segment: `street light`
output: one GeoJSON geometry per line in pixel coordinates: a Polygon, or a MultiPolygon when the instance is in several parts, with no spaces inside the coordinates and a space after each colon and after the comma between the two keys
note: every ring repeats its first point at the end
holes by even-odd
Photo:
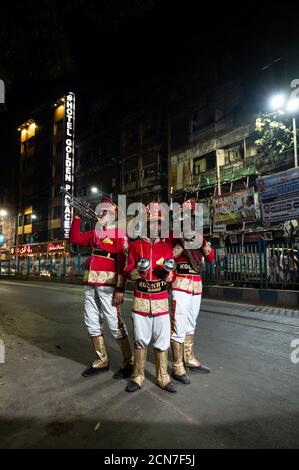
{"type": "Polygon", "coordinates": [[[97,187],[91,187],[91,193],[96,194],[98,194],[99,190],[97,187]]]}
{"type": "Polygon", "coordinates": [[[32,220],[36,220],[37,219],[37,215],[35,214],[31,214],[31,218],[32,220]]]}
{"type": "Polygon", "coordinates": [[[5,209],[1,209],[0,212],[0,217],[5,217],[9,214],[8,213],[5,209]]]}
{"type": "Polygon", "coordinates": [[[273,95],[270,99],[270,106],[272,110],[280,110],[284,106],[286,99],[285,95],[283,94],[275,94],[277,95],[273,95]]]}
{"type": "Polygon", "coordinates": [[[298,162],[297,139],[297,135],[296,120],[295,115],[299,110],[299,99],[290,98],[287,102],[284,94],[277,94],[270,98],[270,107],[275,110],[281,114],[284,114],[284,109],[281,109],[284,107],[287,113],[292,114],[293,130],[294,152],[294,166],[298,168],[298,162]]]}

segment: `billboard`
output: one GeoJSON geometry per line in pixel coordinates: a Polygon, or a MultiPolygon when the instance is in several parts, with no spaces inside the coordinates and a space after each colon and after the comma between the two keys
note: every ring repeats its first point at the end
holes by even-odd
{"type": "Polygon", "coordinates": [[[299,168],[294,168],[292,169],[271,175],[257,178],[256,183],[260,196],[260,201],[261,203],[263,222],[275,222],[299,219],[299,168]]]}
{"type": "Polygon", "coordinates": [[[256,206],[255,205],[254,188],[250,188],[242,190],[215,197],[215,203],[214,220],[217,222],[221,222],[226,224],[239,223],[247,221],[255,221],[257,218],[256,206]]]}
{"type": "MultiPolygon", "coordinates": [[[[70,92],[65,98],[64,131],[64,151],[63,174],[63,185],[67,191],[73,195],[74,193],[74,162],[75,140],[75,94],[70,92]]],[[[69,202],[69,197],[63,193],[62,212],[63,234],[64,239],[68,239],[69,235],[72,217],[72,209],[69,202]]]]}

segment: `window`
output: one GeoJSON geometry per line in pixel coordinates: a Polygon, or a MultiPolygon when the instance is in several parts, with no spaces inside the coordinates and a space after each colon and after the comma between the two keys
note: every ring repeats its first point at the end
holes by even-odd
{"type": "Polygon", "coordinates": [[[204,156],[195,160],[194,161],[194,174],[198,175],[207,171],[215,169],[216,165],[216,152],[212,152],[204,156]]]}
{"type": "Polygon", "coordinates": [[[205,172],[207,168],[206,159],[205,157],[194,162],[194,174],[197,175],[198,175],[205,172]]]}
{"type": "Polygon", "coordinates": [[[128,184],[136,181],[137,177],[137,172],[136,170],[132,170],[124,173],[124,184],[128,184]]]}
{"type": "Polygon", "coordinates": [[[227,164],[235,162],[240,160],[241,158],[240,148],[239,147],[235,147],[235,148],[228,149],[225,156],[225,163],[227,164]]]}
{"type": "Polygon", "coordinates": [[[61,137],[62,139],[64,127],[64,123],[63,119],[60,120],[54,123],[54,136],[58,137],[57,138],[61,137]]]}
{"type": "Polygon", "coordinates": [[[19,214],[18,219],[18,226],[21,227],[23,226],[24,218],[23,214],[19,214]]]}
{"type": "Polygon", "coordinates": [[[24,217],[24,225],[28,225],[32,223],[32,214],[25,214],[24,217]]]}
{"type": "Polygon", "coordinates": [[[36,138],[32,137],[27,140],[21,143],[21,155],[24,156],[25,154],[29,154],[31,155],[34,153],[35,143],[35,139],[36,138]]]}
{"type": "Polygon", "coordinates": [[[144,167],[144,179],[154,177],[157,173],[156,165],[154,162],[154,164],[144,167]]]}

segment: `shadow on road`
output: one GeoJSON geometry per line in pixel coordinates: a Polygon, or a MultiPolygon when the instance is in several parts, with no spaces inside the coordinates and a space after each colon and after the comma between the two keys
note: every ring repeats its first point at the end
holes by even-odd
{"type": "Polygon", "coordinates": [[[278,416],[247,421],[239,421],[216,425],[173,424],[168,422],[162,423],[156,423],[153,417],[153,423],[120,421],[112,421],[102,420],[99,429],[95,432],[96,421],[79,418],[75,418],[69,421],[51,421],[40,419],[36,417],[28,420],[1,420],[0,427],[0,433],[1,437],[0,448],[74,448],[135,449],[142,448],[146,449],[157,448],[165,449],[178,448],[198,449],[205,448],[299,448],[298,436],[294,433],[289,433],[288,423],[299,419],[299,415],[282,417],[278,416]]]}

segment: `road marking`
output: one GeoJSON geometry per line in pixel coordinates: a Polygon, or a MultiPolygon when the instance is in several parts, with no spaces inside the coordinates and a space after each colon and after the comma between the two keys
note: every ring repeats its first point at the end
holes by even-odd
{"type": "MultiPolygon", "coordinates": [[[[247,327],[265,330],[280,333],[289,335],[294,333],[297,334],[296,329],[298,329],[298,326],[281,323],[273,321],[274,322],[268,321],[266,322],[275,324],[271,328],[271,325],[267,326],[262,326],[255,323],[266,321],[265,320],[255,319],[240,316],[231,314],[233,315],[226,315],[232,318],[221,318],[221,321],[225,323],[232,323],[238,325],[242,325],[247,327]],[[288,331],[279,327],[284,326],[293,331],[288,331]],[[239,320],[244,320],[242,321],[239,320]]],[[[201,317],[210,320],[212,319],[216,321],[220,320],[215,318],[213,313],[204,311],[201,312],[201,317]]]]}
{"type": "MultiPolygon", "coordinates": [[[[81,285],[64,284],[59,286],[54,286],[36,284],[24,283],[16,281],[0,281],[0,289],[2,284],[16,286],[21,286],[39,288],[44,289],[57,290],[61,290],[61,287],[68,287],[79,288],[83,286],[81,285]]],[[[132,301],[134,297],[130,297],[124,296],[124,300],[128,301],[132,301]]]]}
{"type": "Polygon", "coordinates": [[[82,287],[80,286],[63,284],[63,286],[50,286],[46,284],[44,285],[35,284],[23,283],[16,281],[8,282],[10,281],[0,281],[0,288],[2,284],[18,286],[22,286],[40,288],[46,288],[54,290],[61,290],[61,287],[82,287]]]}
{"type": "MultiPolygon", "coordinates": [[[[240,313],[236,312],[231,313],[218,311],[206,310],[203,307],[200,311],[202,312],[200,313],[208,313],[225,316],[231,317],[256,321],[261,322],[270,323],[297,328],[299,328],[299,325],[284,322],[280,321],[261,318],[259,318],[251,316],[241,315],[240,313]]],[[[255,312],[261,315],[264,312],[255,312]]],[[[275,314],[272,315],[275,316],[275,314]]]]}

